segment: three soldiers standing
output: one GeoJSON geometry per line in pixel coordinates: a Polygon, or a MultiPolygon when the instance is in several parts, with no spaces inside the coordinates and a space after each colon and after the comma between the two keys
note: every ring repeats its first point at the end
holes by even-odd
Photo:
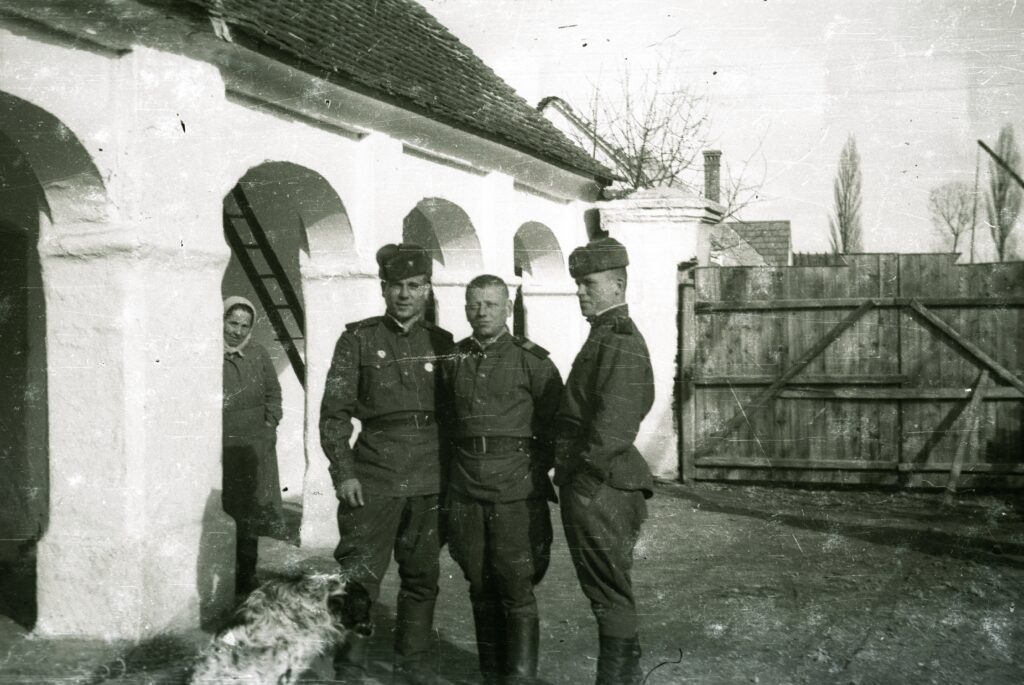
{"type": "MultiPolygon", "coordinates": [[[[496,276],[479,276],[466,287],[466,315],[474,334],[454,346],[450,334],[423,320],[430,289],[431,261],[423,248],[408,244],[384,246],[377,254],[386,314],[349,325],[336,347],[321,409],[321,435],[339,502],[338,522],[341,540],[334,554],[343,570],[366,585],[375,601],[393,549],[401,577],[395,641],[396,673],[410,684],[441,682],[426,664],[439,571],[441,484],[447,486],[447,543],[470,585],[480,669],[485,683],[533,683],[537,673],[539,628],[534,588],[548,568],[552,535],[548,502],[556,499],[547,473],[553,466],[562,497],[561,516],[577,576],[597,619],[600,643],[597,685],[640,683],[638,627],[630,575],[633,550],[653,487],[650,471],[632,442],[653,401],[653,377],[646,345],[628,315],[625,302],[627,254],[623,245],[607,237],[573,251],[569,262],[583,316],[591,322],[591,332],[577,356],[565,387],[547,352],[530,341],[510,335],[505,324],[512,309],[506,284],[496,276]],[[349,445],[354,417],[364,424],[353,450],[349,445]]],[[[335,664],[358,670],[364,659],[358,641],[335,664]]]]}

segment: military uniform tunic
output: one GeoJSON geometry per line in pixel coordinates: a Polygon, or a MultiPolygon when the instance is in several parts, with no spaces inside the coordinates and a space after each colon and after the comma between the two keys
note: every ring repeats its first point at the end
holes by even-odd
{"type": "Polygon", "coordinates": [[[541,580],[548,566],[552,537],[548,501],[554,494],[547,473],[553,464],[551,430],[563,387],[560,375],[545,350],[522,338],[514,338],[506,331],[484,348],[474,338],[463,339],[443,365],[444,382],[452,396],[454,445],[449,482],[449,549],[470,583],[471,599],[476,610],[500,605],[505,615],[527,617],[538,615],[532,587],[541,580]]]}
{"type": "Polygon", "coordinates": [[[340,501],[338,515],[340,540],[334,554],[343,570],[365,585],[375,601],[393,550],[402,580],[398,603],[431,605],[437,593],[438,559],[440,548],[439,493],[441,489],[442,461],[439,415],[444,415],[439,378],[439,360],[451,351],[452,336],[442,329],[422,321],[414,323],[406,330],[388,315],[350,324],[338,341],[327,380],[320,415],[321,445],[330,462],[329,470],[336,489],[344,481],[356,477],[362,486],[365,506],[353,508],[340,501]],[[363,426],[353,449],[349,447],[355,417],[363,426]]]}
{"type": "Polygon", "coordinates": [[[547,498],[554,494],[546,473],[553,465],[552,442],[552,421],[561,397],[562,383],[560,375],[546,351],[528,340],[512,337],[507,331],[484,349],[473,337],[458,343],[454,353],[443,365],[445,381],[450,390],[454,415],[453,435],[457,443],[476,437],[522,438],[523,450],[487,451],[480,455],[463,450],[453,462],[450,474],[450,487],[471,497],[492,501],[512,501],[534,497],[547,498]]]}
{"type": "Polygon", "coordinates": [[[653,494],[653,481],[649,468],[634,444],[641,422],[654,403],[653,375],[646,343],[629,316],[625,305],[607,310],[592,321],[590,333],[573,364],[557,415],[556,484],[561,486],[561,515],[572,558],[584,593],[592,603],[601,635],[632,640],[638,631],[630,573],[633,549],[646,513],[645,499],[653,494]]]}
{"type": "Polygon", "coordinates": [[[438,368],[440,359],[450,351],[453,341],[449,332],[423,321],[414,323],[407,332],[390,316],[371,318],[349,325],[337,343],[327,380],[320,416],[321,443],[330,463],[329,469],[335,486],[350,478],[358,478],[366,489],[391,496],[437,494],[441,488],[441,466],[438,458],[439,430],[436,412],[440,390],[438,368]],[[352,418],[362,421],[362,429],[354,449],[349,446],[353,429],[352,418]]]}

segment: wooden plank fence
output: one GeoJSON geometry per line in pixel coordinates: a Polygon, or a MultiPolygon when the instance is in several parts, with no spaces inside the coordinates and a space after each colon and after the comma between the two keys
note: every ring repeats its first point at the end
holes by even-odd
{"type": "Polygon", "coordinates": [[[847,254],[845,265],[770,267],[690,267],[682,274],[680,290],[680,382],[681,472],[684,479],[884,484],[912,487],[1024,487],[1024,262],[961,265],[949,254],[847,254]]]}

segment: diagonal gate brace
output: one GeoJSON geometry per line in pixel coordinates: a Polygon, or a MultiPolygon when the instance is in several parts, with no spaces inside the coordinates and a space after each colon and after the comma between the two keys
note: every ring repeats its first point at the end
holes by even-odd
{"type": "Polygon", "coordinates": [[[875,299],[868,299],[836,325],[810,348],[777,379],[737,411],[719,430],[709,436],[705,440],[694,452],[695,457],[705,456],[711,453],[721,441],[750,417],[765,407],[771,399],[775,397],[789,381],[807,366],[868,311],[876,306],[875,299]]]}
{"type": "Polygon", "coordinates": [[[1024,381],[1000,364],[983,350],[925,307],[915,299],[909,303],[909,307],[917,314],[968,353],[976,360],[989,369],[997,376],[1024,393],[1024,381]]]}

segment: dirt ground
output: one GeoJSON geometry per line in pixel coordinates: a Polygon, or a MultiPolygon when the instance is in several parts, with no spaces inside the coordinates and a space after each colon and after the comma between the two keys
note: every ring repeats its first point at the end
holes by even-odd
{"type": "MultiPolygon", "coordinates": [[[[831,491],[706,484],[659,484],[638,549],[634,577],[642,618],[643,660],[649,685],[672,683],[841,683],[1024,683],[1024,502],[1020,495],[963,496],[955,506],[944,506],[939,494],[871,491],[831,491]]],[[[207,637],[200,633],[160,637],[140,646],[32,639],[10,616],[24,615],[24,595],[11,594],[12,574],[6,574],[6,609],[0,606],[0,683],[183,683],[189,658],[207,637]]],[[[541,682],[549,685],[592,682],[598,644],[593,619],[577,585],[556,514],[556,537],[551,568],[537,592],[542,613],[541,682]]],[[[475,683],[476,660],[466,583],[445,551],[437,620],[436,669],[453,683],[475,683]]],[[[334,568],[328,550],[306,551],[270,539],[262,540],[262,574],[334,568]]],[[[394,572],[389,573],[375,614],[377,629],[371,648],[371,672],[376,682],[388,683],[392,618],[397,582],[394,572]]]]}

